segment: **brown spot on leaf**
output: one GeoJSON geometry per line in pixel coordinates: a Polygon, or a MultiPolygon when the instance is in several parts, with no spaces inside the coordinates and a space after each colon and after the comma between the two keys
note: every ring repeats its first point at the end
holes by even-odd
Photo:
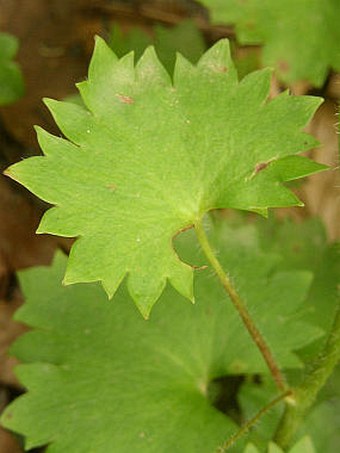
{"type": "Polygon", "coordinates": [[[272,159],[265,162],[260,162],[256,164],[254,169],[251,175],[247,179],[251,180],[253,178],[260,172],[266,169],[268,166],[274,159],[272,159]]]}
{"type": "Polygon", "coordinates": [[[290,66],[288,62],[285,60],[280,60],[278,63],[278,68],[280,72],[286,73],[290,70],[290,66]]]}
{"type": "Polygon", "coordinates": [[[255,23],[253,20],[248,20],[250,21],[245,22],[245,25],[247,29],[252,30],[254,29],[256,24],[255,23]]]}
{"type": "Polygon", "coordinates": [[[208,266],[206,265],[196,266],[198,265],[191,265],[192,269],[197,270],[195,271],[200,271],[208,269],[208,266]]]}
{"type": "Polygon", "coordinates": [[[260,171],[264,170],[268,166],[270,162],[262,162],[257,164],[256,165],[254,171],[254,175],[258,174],[260,171]]]}
{"type": "Polygon", "coordinates": [[[8,420],[11,420],[13,417],[13,413],[12,412],[8,412],[5,414],[5,418],[8,420]]]}
{"type": "Polygon", "coordinates": [[[294,253],[298,253],[297,254],[301,252],[301,245],[299,244],[295,244],[292,246],[292,250],[294,253]]]}
{"type": "Polygon", "coordinates": [[[116,94],[117,98],[123,103],[128,104],[133,104],[134,102],[134,101],[131,97],[124,95],[120,94],[116,94]]]}
{"type": "Polygon", "coordinates": [[[116,190],[117,188],[117,186],[115,184],[111,183],[110,183],[106,185],[106,188],[110,190],[112,192],[116,190]]]}

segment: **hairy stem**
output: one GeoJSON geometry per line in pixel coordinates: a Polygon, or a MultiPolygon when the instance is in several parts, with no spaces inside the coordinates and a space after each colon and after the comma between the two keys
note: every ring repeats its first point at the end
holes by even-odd
{"type": "Polygon", "coordinates": [[[332,373],[340,358],[340,304],[339,302],[332,329],[325,346],[313,365],[311,371],[305,378],[301,385],[293,391],[295,401],[295,405],[287,405],[284,413],[277,430],[275,437],[275,442],[283,448],[289,447],[294,438],[296,432],[302,423],[307,412],[315,401],[317,395],[332,373]]]}
{"type": "Polygon", "coordinates": [[[269,347],[255,324],[242,300],[232,284],[228,276],[223,269],[211,247],[201,222],[199,220],[195,225],[196,234],[202,249],[213,268],[220,281],[231,300],[234,306],[238,312],[243,322],[254,342],[257,346],[267,365],[279,390],[283,392],[287,390],[287,385],[285,379],[278,366],[269,347]]]}
{"type": "Polygon", "coordinates": [[[231,447],[249,431],[253,426],[257,424],[262,417],[264,415],[276,405],[284,399],[291,395],[291,391],[287,389],[287,391],[283,393],[271,401],[265,406],[258,411],[256,415],[249,420],[233,435],[221,446],[217,450],[218,453],[223,453],[231,447]]]}

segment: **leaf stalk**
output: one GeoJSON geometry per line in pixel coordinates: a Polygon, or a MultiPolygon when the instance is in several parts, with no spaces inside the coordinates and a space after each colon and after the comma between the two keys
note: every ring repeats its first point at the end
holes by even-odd
{"type": "Polygon", "coordinates": [[[210,244],[201,221],[199,219],[195,224],[195,229],[198,240],[205,255],[213,268],[221,283],[242,320],[251,337],[258,348],[268,367],[278,389],[282,392],[286,392],[288,388],[285,378],[279,368],[270,349],[249,313],[244,303],[231,282],[228,276],[223,269],[210,244]]]}
{"type": "Polygon", "coordinates": [[[221,446],[217,449],[216,453],[223,453],[231,447],[240,439],[247,434],[249,430],[259,422],[261,418],[277,404],[291,395],[291,390],[287,390],[268,403],[267,405],[262,408],[249,420],[234,434],[221,446]]]}
{"type": "Polygon", "coordinates": [[[280,447],[284,449],[288,448],[294,439],[295,434],[302,423],[307,412],[314,403],[319,392],[329,378],[340,359],[340,302],[339,302],[331,331],[323,350],[316,359],[309,372],[300,386],[293,390],[295,398],[295,404],[286,406],[285,411],[279,424],[275,435],[274,440],[280,447]]]}

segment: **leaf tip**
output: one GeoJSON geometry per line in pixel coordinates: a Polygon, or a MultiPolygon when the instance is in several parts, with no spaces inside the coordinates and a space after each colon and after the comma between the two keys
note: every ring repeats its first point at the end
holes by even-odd
{"type": "Polygon", "coordinates": [[[20,181],[17,177],[16,173],[13,167],[19,164],[14,164],[8,167],[3,171],[3,175],[10,178],[15,181],[19,183],[20,183],[20,181]]]}
{"type": "Polygon", "coordinates": [[[159,299],[163,291],[164,287],[163,287],[160,293],[146,296],[139,296],[137,299],[135,293],[134,295],[130,293],[138,309],[142,315],[145,320],[149,320],[151,312],[155,304],[159,299]]]}
{"type": "Polygon", "coordinates": [[[58,102],[57,101],[51,98],[45,97],[44,98],[43,96],[42,101],[49,109],[49,105],[54,102],[58,102]]]}
{"type": "Polygon", "coordinates": [[[94,59],[94,57],[98,55],[107,56],[117,59],[117,57],[113,50],[112,50],[106,42],[101,36],[97,35],[95,35],[94,39],[95,43],[93,53],[92,59],[94,59]]]}
{"type": "Polygon", "coordinates": [[[149,320],[152,308],[154,304],[150,305],[148,305],[135,301],[136,305],[144,320],[149,320]]]}
{"type": "Polygon", "coordinates": [[[149,81],[153,83],[157,82],[162,84],[168,85],[171,83],[171,79],[167,71],[159,59],[156,51],[154,46],[148,46],[145,50],[138,62],[136,66],[136,72],[138,77],[144,81],[149,81]]]}
{"type": "Polygon", "coordinates": [[[269,215],[269,211],[268,208],[253,208],[249,211],[255,213],[266,219],[268,219],[269,215]]]}
{"type": "Polygon", "coordinates": [[[72,283],[70,282],[69,282],[67,277],[65,274],[64,279],[63,277],[61,284],[62,282],[62,286],[68,286],[72,283]]]}
{"type": "Polygon", "coordinates": [[[46,229],[45,231],[42,225],[42,221],[41,221],[36,230],[35,233],[39,235],[41,234],[45,234],[47,233],[46,229]]]}
{"type": "Polygon", "coordinates": [[[147,320],[145,321],[149,320],[150,316],[150,311],[148,312],[142,312],[141,310],[142,317],[143,315],[144,320],[147,320]]]}
{"type": "Polygon", "coordinates": [[[12,166],[8,167],[3,171],[3,175],[10,177],[12,177],[11,171],[11,167],[12,166]]]}
{"type": "Polygon", "coordinates": [[[229,74],[230,70],[234,70],[234,65],[231,56],[229,39],[225,38],[220,40],[204,53],[198,62],[197,67],[202,68],[208,68],[214,72],[221,73],[229,74]]]}
{"type": "Polygon", "coordinates": [[[144,51],[136,66],[143,59],[152,60],[158,63],[159,61],[155,48],[153,45],[149,45],[144,51]]]}
{"type": "MultiPolygon", "coordinates": [[[[275,73],[275,68],[270,66],[262,69],[257,70],[260,71],[264,76],[265,77],[269,80],[269,84],[272,79],[272,78],[275,73]]],[[[269,93],[268,94],[269,96],[269,93]]]]}
{"type": "MultiPolygon", "coordinates": [[[[72,268],[70,269],[70,256],[68,260],[67,259],[66,270],[64,276],[61,283],[62,283],[62,286],[69,286],[76,283],[79,283],[79,279],[72,273],[72,268]],[[71,269],[71,273],[70,271],[71,269]]],[[[71,251],[70,255],[71,257],[72,252],[72,248],[71,251]]],[[[39,227],[40,229],[40,224],[39,227]]]]}
{"type": "Polygon", "coordinates": [[[104,39],[100,36],[96,34],[94,37],[95,47],[105,46],[106,47],[107,45],[104,39]]]}

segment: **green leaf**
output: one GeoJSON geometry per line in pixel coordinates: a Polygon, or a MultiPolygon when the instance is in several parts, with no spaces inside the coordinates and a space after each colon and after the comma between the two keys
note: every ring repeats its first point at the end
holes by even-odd
{"type": "Polygon", "coordinates": [[[0,105],[5,105],[13,102],[23,95],[24,88],[22,75],[18,66],[12,60],[17,52],[18,44],[17,38],[4,33],[0,33],[0,105]]]}
{"type": "MultiPolygon", "coordinates": [[[[298,442],[290,449],[288,453],[316,453],[316,451],[310,438],[310,437],[307,436],[303,438],[298,442]]],[[[283,450],[280,448],[275,444],[271,442],[268,446],[268,453],[283,453],[283,450]]],[[[260,452],[254,445],[250,444],[249,443],[244,451],[244,453],[260,453],[260,452]]]]}
{"type": "MultiPolygon", "coordinates": [[[[339,431],[340,425],[339,413],[340,401],[338,395],[335,396],[333,391],[328,398],[320,397],[311,412],[306,415],[304,422],[295,436],[297,440],[303,436],[309,435],[315,447],[315,451],[329,453],[336,451],[339,445],[340,437],[339,431]]],[[[250,383],[243,385],[240,393],[238,397],[242,408],[244,417],[247,419],[253,416],[257,412],[258,408],[266,404],[276,390],[270,379],[261,377],[261,383],[250,383]]],[[[268,440],[273,438],[279,421],[282,414],[282,407],[276,406],[272,411],[263,417],[256,430],[251,433],[250,438],[251,442],[258,447],[260,451],[264,450],[268,440]]]]}
{"type": "Polygon", "coordinates": [[[302,439],[291,448],[290,453],[316,453],[316,451],[310,438],[311,437],[306,436],[302,439]]]}
{"type": "Polygon", "coordinates": [[[203,35],[194,22],[190,20],[185,20],[175,26],[170,28],[159,25],[155,26],[155,48],[160,60],[166,69],[172,74],[175,66],[176,57],[176,53],[179,52],[192,63],[196,63],[205,51],[207,46],[205,44],[203,35]]]}
{"type": "Polygon", "coordinates": [[[245,453],[259,453],[259,450],[252,444],[248,444],[245,449],[244,452],[245,453]]]}
{"type": "Polygon", "coordinates": [[[126,275],[129,292],[144,316],[148,317],[152,307],[163,291],[167,281],[182,295],[193,301],[193,269],[179,259],[172,246],[173,237],[184,229],[194,225],[211,209],[230,207],[243,210],[263,211],[270,207],[302,204],[282,183],[286,180],[316,172],[315,165],[296,160],[293,166],[279,164],[280,160],[315,146],[316,140],[301,130],[321,102],[318,98],[289,96],[287,92],[268,102],[270,71],[266,70],[252,73],[238,83],[227,40],[222,40],[206,52],[195,67],[179,55],[176,64],[173,83],[159,62],[153,49],[149,48],[134,68],[132,53],[119,60],[101,39],[97,39],[95,51],[90,65],[88,81],[78,85],[87,110],[74,104],[47,100],[47,104],[61,130],[68,140],[38,130],[39,141],[45,155],[24,160],[8,169],[6,173],[43,199],[56,206],[46,212],[37,232],[78,238],[71,252],[64,283],[101,281],[109,296],[113,295],[126,275]]]}
{"type": "MultiPolygon", "coordinates": [[[[12,350],[23,364],[16,370],[28,393],[14,402],[7,410],[2,419],[3,425],[26,436],[26,449],[49,443],[48,452],[58,453],[93,452],[163,452],[210,453],[238,428],[231,420],[213,407],[209,399],[209,385],[218,378],[231,374],[267,372],[267,367],[219,284],[207,270],[200,270],[196,279],[197,301],[195,306],[186,302],[169,286],[147,322],[142,319],[133,305],[124,286],[120,288],[112,302],[108,301],[100,286],[80,284],[65,287],[60,284],[67,258],[58,253],[52,268],[35,268],[20,273],[20,282],[27,300],[17,315],[17,319],[35,328],[17,341],[12,350]]],[[[293,351],[320,335],[320,331],[306,324],[298,312],[309,286],[310,275],[305,273],[276,273],[279,257],[261,253],[253,226],[234,229],[225,226],[219,230],[211,230],[212,239],[219,247],[221,260],[234,270],[231,276],[251,311],[257,324],[274,350],[278,362],[284,367],[302,366],[293,351]]],[[[191,252],[193,235],[188,232],[178,242],[179,253],[188,256],[199,265],[204,258],[191,252]]]]}
{"type": "MultiPolygon", "coordinates": [[[[293,351],[298,350],[303,344],[310,343],[323,334],[321,329],[309,326],[306,322],[305,307],[303,302],[307,294],[312,278],[312,273],[302,271],[292,272],[286,271],[277,273],[273,271],[280,267],[281,259],[279,255],[263,253],[259,244],[257,228],[253,225],[232,227],[227,224],[223,223],[214,226],[208,225],[210,233],[210,240],[216,250],[222,265],[225,269],[230,269],[229,274],[241,297],[245,301],[252,317],[269,344],[282,367],[291,368],[301,367],[302,363],[293,351]]],[[[233,374],[259,372],[265,372],[267,368],[257,368],[262,361],[256,348],[249,349],[249,354],[244,351],[242,355],[243,359],[239,358],[238,350],[243,350],[242,344],[247,344],[248,334],[242,325],[234,308],[230,304],[225,321],[221,326],[221,331],[218,335],[222,338],[225,324],[236,327],[235,341],[240,341],[239,346],[235,345],[233,349],[236,355],[232,351],[228,352],[230,363],[227,372],[233,374]]],[[[176,248],[184,261],[194,262],[199,268],[208,263],[199,248],[192,231],[188,231],[177,238],[176,248]]],[[[227,296],[217,280],[206,278],[198,271],[196,277],[197,283],[195,287],[197,296],[200,300],[204,300],[205,305],[210,298],[223,302],[227,296]]],[[[196,305],[192,310],[198,310],[196,305]]]]}
{"type": "MultiPolygon", "coordinates": [[[[256,414],[260,408],[265,406],[270,401],[273,399],[273,395],[278,394],[272,379],[268,376],[260,376],[260,378],[254,379],[248,379],[242,386],[238,395],[238,400],[241,407],[243,416],[245,420],[251,419],[256,414]]],[[[252,430],[249,436],[249,440],[261,451],[265,451],[269,441],[274,437],[278,424],[283,412],[284,405],[276,405],[261,418],[260,422],[254,430],[252,430]]],[[[291,385],[295,385],[291,382],[290,375],[287,376],[291,385]]]]}
{"type": "MultiPolygon", "coordinates": [[[[313,273],[314,277],[307,298],[308,303],[305,312],[306,319],[312,324],[318,326],[326,332],[329,332],[332,326],[339,297],[340,253],[340,242],[329,243],[324,227],[319,219],[312,218],[300,223],[296,223],[289,219],[278,221],[272,218],[268,221],[262,221],[258,223],[261,245],[268,252],[279,254],[283,258],[279,266],[280,271],[307,270],[313,273]]],[[[311,348],[305,351],[309,356],[314,355],[322,345],[320,341],[311,348]]]]}
{"type": "Polygon", "coordinates": [[[152,35],[146,33],[143,29],[136,27],[130,29],[127,33],[123,33],[118,25],[114,26],[109,39],[109,44],[117,56],[121,57],[133,50],[136,58],[134,59],[139,60],[148,45],[154,44],[156,52],[161,62],[169,73],[173,73],[176,57],[176,52],[180,52],[184,56],[192,63],[196,63],[206,49],[203,35],[194,22],[190,20],[185,20],[170,28],[159,25],[154,26],[152,35]]]}
{"type": "Polygon", "coordinates": [[[187,350],[187,342],[178,342],[177,327],[163,326],[161,322],[149,324],[142,320],[131,304],[125,304],[126,293],[120,291],[113,305],[107,299],[99,286],[77,285],[65,288],[60,283],[66,260],[61,254],[55,260],[53,269],[36,269],[23,274],[21,280],[24,289],[28,296],[28,302],[21,312],[20,319],[38,328],[21,339],[15,348],[22,361],[32,363],[18,367],[18,375],[29,389],[28,394],[18,400],[8,410],[2,421],[26,436],[26,449],[50,443],[47,452],[132,452],[209,452],[235,429],[234,424],[226,417],[211,406],[204,395],[207,364],[201,363],[201,357],[193,353],[185,362],[181,362],[181,349],[187,350]],[[171,347],[176,341],[179,346],[179,354],[174,353],[171,347]],[[38,279],[42,291],[39,295],[36,291],[38,279]],[[164,342],[160,333],[164,329],[164,342]]]}
{"type": "MultiPolygon", "coordinates": [[[[299,437],[307,433],[310,433],[317,452],[331,453],[337,450],[340,444],[340,408],[339,379],[339,371],[332,376],[332,377],[338,387],[338,391],[336,392],[332,389],[328,389],[329,392],[331,390],[330,395],[326,399],[324,395],[320,395],[318,399],[319,401],[312,410],[306,417],[298,433],[299,437]]],[[[329,387],[329,383],[327,383],[326,388],[329,387]]]]}
{"type": "Polygon", "coordinates": [[[340,34],[340,2],[336,0],[286,0],[282,1],[264,0],[200,0],[205,5],[211,9],[213,21],[221,23],[235,24],[238,42],[245,45],[254,44],[263,44],[263,66],[274,66],[280,78],[285,82],[290,83],[300,80],[308,80],[314,85],[319,87],[323,84],[330,68],[340,71],[340,54],[339,50],[340,34]]]}
{"type": "Polygon", "coordinates": [[[282,449],[272,442],[270,442],[268,448],[268,453],[284,453],[284,451],[282,449]]]}
{"type": "Polygon", "coordinates": [[[137,62],[147,47],[153,43],[153,38],[147,33],[142,29],[138,27],[134,27],[126,33],[123,32],[118,24],[114,24],[110,33],[108,43],[112,49],[118,57],[122,57],[129,52],[133,51],[137,62]]]}

